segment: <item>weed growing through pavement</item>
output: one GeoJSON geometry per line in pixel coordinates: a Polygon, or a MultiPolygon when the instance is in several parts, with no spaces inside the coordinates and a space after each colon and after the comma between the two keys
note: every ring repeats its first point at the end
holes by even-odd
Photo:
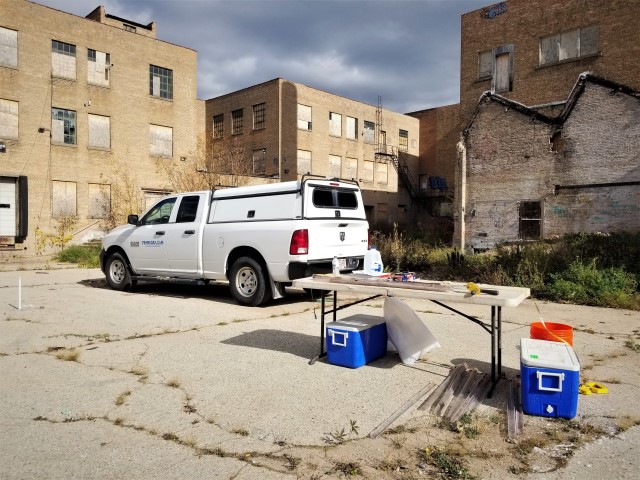
{"type": "Polygon", "coordinates": [[[140,377],[140,381],[145,381],[148,377],[149,373],[149,369],[146,367],[138,365],[134,365],[129,371],[129,373],[130,373],[139,377],[140,377]]]}
{"type": "Polygon", "coordinates": [[[173,388],[179,388],[181,384],[180,380],[178,378],[174,377],[167,381],[166,385],[173,388]]]}
{"type": "Polygon", "coordinates": [[[231,431],[231,432],[238,435],[243,436],[247,436],[249,435],[249,431],[247,429],[243,428],[236,428],[231,431]]]}
{"type": "Polygon", "coordinates": [[[133,393],[129,390],[126,390],[116,397],[115,403],[118,407],[119,406],[123,405],[125,402],[127,397],[133,393]]]}
{"type": "Polygon", "coordinates": [[[346,476],[353,476],[360,475],[360,465],[356,462],[337,462],[333,471],[341,473],[346,476]]]}
{"type": "Polygon", "coordinates": [[[79,359],[80,355],[80,351],[74,348],[75,349],[57,351],[59,352],[57,353],[56,354],[56,358],[60,360],[77,362],[79,359]]]}
{"type": "Polygon", "coordinates": [[[463,458],[451,452],[449,452],[439,447],[428,447],[419,452],[422,461],[436,468],[447,478],[467,480],[474,480],[476,477],[470,473],[463,458]]]}
{"type": "Polygon", "coordinates": [[[640,353],[640,344],[636,343],[632,340],[627,340],[625,343],[625,347],[626,347],[637,353],[640,353]]]}

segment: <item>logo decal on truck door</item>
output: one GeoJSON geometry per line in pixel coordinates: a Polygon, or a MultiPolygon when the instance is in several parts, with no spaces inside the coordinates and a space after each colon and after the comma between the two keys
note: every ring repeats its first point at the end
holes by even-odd
{"type": "Polygon", "coordinates": [[[340,240],[343,241],[345,240],[345,232],[340,232],[339,235],[340,240]]]}

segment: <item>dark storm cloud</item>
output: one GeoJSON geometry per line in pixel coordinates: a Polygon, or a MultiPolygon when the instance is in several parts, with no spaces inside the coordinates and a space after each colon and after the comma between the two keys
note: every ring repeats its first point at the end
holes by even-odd
{"type": "MultiPolygon", "coordinates": [[[[198,50],[198,98],[208,99],[278,77],[371,104],[376,104],[380,95],[384,108],[404,112],[459,102],[460,14],[491,4],[485,0],[230,0],[224,1],[189,0],[107,0],[102,3],[108,13],[145,24],[156,20],[159,39],[198,50]]],[[[40,3],[84,17],[99,4],[87,1],[43,0],[40,3]]]]}

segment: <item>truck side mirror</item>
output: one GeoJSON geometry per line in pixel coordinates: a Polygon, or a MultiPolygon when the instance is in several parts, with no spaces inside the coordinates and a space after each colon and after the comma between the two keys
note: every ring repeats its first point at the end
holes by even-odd
{"type": "Polygon", "coordinates": [[[138,221],[139,219],[138,215],[130,214],[127,218],[127,223],[133,225],[138,225],[138,221]]]}

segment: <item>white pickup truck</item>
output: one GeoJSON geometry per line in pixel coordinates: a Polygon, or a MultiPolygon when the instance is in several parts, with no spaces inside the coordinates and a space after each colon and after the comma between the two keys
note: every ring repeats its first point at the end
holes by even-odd
{"type": "Polygon", "coordinates": [[[115,228],[102,239],[101,268],[110,287],[117,290],[128,290],[139,280],[189,280],[201,282],[228,280],[233,297],[241,304],[257,306],[284,295],[284,287],[290,285],[292,280],[313,274],[331,272],[334,257],[338,258],[340,269],[346,272],[360,268],[369,243],[368,224],[360,190],[356,182],[305,176],[299,181],[207,191],[174,194],[163,198],[141,217],[130,214],[127,225],[115,228]]]}

